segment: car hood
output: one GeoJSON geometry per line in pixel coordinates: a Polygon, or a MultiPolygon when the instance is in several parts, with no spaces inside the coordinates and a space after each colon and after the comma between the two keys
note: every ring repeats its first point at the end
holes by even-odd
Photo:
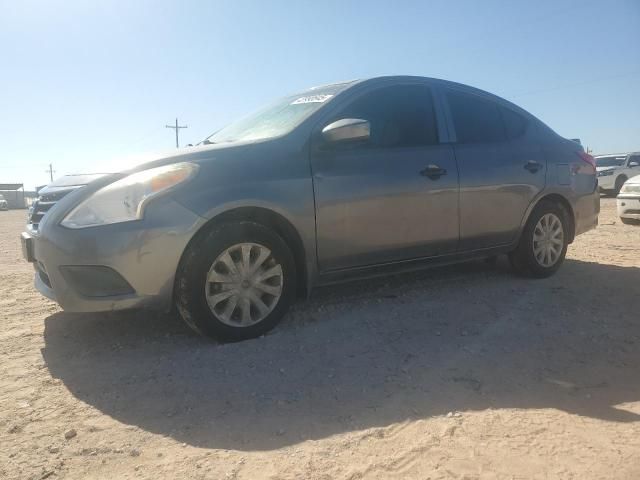
{"type": "Polygon", "coordinates": [[[80,173],[67,175],[58,178],[38,191],[39,195],[68,190],[72,190],[86,185],[96,180],[106,176],[125,173],[129,171],[154,167],[175,162],[196,160],[204,156],[210,156],[213,151],[223,150],[241,147],[249,142],[238,142],[231,144],[216,144],[190,147],[158,152],[150,152],[120,157],[101,164],[97,164],[91,171],[97,173],[80,173]]]}
{"type": "Polygon", "coordinates": [[[632,177],[625,182],[625,184],[629,184],[640,185],[640,175],[635,175],[637,176],[632,177]]]}

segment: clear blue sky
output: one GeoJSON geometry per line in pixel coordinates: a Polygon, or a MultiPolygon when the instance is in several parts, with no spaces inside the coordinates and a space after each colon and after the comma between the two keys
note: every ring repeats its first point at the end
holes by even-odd
{"type": "Polygon", "coordinates": [[[97,164],[131,153],[171,149],[174,142],[173,131],[163,127],[177,116],[190,127],[181,132],[181,143],[195,142],[235,118],[279,96],[322,83],[387,74],[415,74],[449,79],[483,88],[518,103],[566,137],[579,137],[596,152],[640,150],[640,0],[582,1],[454,1],[274,1],[170,1],[0,0],[0,182],[21,181],[28,188],[47,182],[46,165],[52,161],[57,175],[92,171],[97,164]]]}

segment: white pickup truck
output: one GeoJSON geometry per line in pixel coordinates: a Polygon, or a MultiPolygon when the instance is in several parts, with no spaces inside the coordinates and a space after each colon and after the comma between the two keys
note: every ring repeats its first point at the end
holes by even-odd
{"type": "Polygon", "coordinates": [[[612,155],[603,155],[595,157],[597,174],[600,191],[607,194],[617,195],[625,181],[630,178],[640,174],[640,152],[612,155]]]}

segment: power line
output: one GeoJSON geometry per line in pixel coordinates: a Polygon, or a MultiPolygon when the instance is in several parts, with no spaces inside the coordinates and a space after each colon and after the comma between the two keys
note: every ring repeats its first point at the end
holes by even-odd
{"type": "Polygon", "coordinates": [[[179,129],[188,128],[188,126],[179,126],[178,123],[178,118],[176,118],[175,121],[175,126],[171,125],[165,125],[165,128],[168,128],[175,129],[176,147],[177,148],[179,148],[179,129]]]}

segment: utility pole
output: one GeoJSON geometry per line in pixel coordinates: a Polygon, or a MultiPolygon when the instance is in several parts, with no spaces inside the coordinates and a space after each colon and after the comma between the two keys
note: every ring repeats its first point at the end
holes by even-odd
{"type": "Polygon", "coordinates": [[[54,171],[52,165],[50,162],[49,167],[45,172],[49,173],[50,177],[50,181],[53,182],[53,172],[54,174],[55,170],[54,171]]]}
{"type": "Polygon", "coordinates": [[[173,125],[165,125],[165,128],[168,128],[175,129],[176,144],[176,148],[179,148],[179,129],[188,128],[188,126],[179,126],[178,124],[178,120],[176,117],[175,122],[175,126],[173,125]]]}

